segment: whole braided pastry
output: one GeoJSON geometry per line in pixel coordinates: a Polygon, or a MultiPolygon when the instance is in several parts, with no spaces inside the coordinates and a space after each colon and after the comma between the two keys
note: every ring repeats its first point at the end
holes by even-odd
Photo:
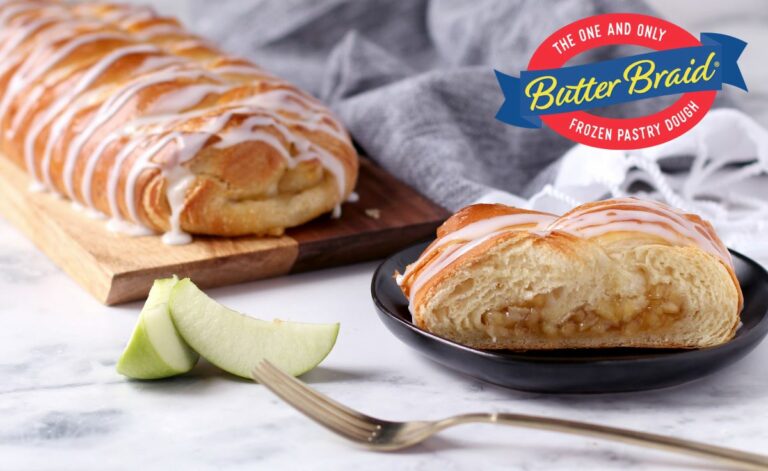
{"type": "Polygon", "coordinates": [[[109,218],[110,229],[137,234],[163,232],[166,243],[188,242],[188,233],[229,236],[246,235],[275,235],[339,207],[354,189],[359,159],[345,130],[329,111],[309,95],[244,60],[225,55],[200,38],[185,31],[176,20],[158,16],[149,8],[110,4],[77,4],[29,0],[11,1],[0,6],[0,151],[28,171],[35,189],[51,190],[88,209],[93,216],[109,218]]]}

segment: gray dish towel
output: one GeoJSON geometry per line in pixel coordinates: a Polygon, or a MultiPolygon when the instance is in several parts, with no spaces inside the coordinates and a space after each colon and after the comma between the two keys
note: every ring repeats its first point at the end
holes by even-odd
{"type": "MultiPolygon", "coordinates": [[[[364,153],[405,182],[448,209],[455,210],[497,189],[525,197],[539,189],[552,173],[555,162],[573,143],[549,131],[517,128],[498,122],[494,117],[503,99],[492,69],[515,75],[525,68],[533,52],[547,36],[568,23],[587,16],[615,11],[650,13],[644,3],[594,0],[425,0],[223,1],[195,0],[185,5],[191,29],[216,41],[224,50],[249,58],[265,68],[294,82],[330,105],[346,125],[364,153]]],[[[602,60],[638,52],[635,48],[621,46],[595,49],[573,59],[572,64],[602,60]]],[[[612,115],[643,114],[659,106],[659,100],[645,100],[606,112],[612,115]]]]}

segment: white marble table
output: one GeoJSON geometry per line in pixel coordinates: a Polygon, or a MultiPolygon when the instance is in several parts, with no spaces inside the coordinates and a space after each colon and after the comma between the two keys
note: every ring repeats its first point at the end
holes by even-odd
{"type": "MultiPolygon", "coordinates": [[[[0,220],[0,470],[219,469],[423,470],[494,469],[544,470],[607,469],[680,470],[703,469],[702,461],[615,444],[534,431],[479,425],[451,430],[419,447],[405,453],[381,454],[357,449],[337,439],[284,404],[259,385],[229,377],[205,365],[180,378],[156,382],[130,382],[114,372],[115,363],[132,328],[140,306],[136,303],[111,309],[98,304],[53,265],[15,230],[0,220]]],[[[683,387],[636,394],[581,396],[549,396],[505,390],[452,373],[419,356],[390,335],[376,317],[369,295],[369,281],[375,265],[371,263],[213,290],[209,294],[235,308],[262,316],[311,321],[342,321],[338,344],[323,365],[303,378],[325,393],[371,414],[398,419],[433,418],[466,411],[512,411],[585,420],[696,439],[757,452],[768,452],[768,342],[726,371],[683,387]]]]}

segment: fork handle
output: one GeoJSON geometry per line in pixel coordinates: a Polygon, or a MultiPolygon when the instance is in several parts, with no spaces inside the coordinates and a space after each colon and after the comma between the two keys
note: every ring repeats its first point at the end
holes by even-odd
{"type": "Polygon", "coordinates": [[[712,459],[743,469],[768,471],[768,456],[745,452],[729,448],[655,434],[582,422],[551,418],[509,413],[478,413],[461,415],[437,422],[436,426],[440,429],[467,423],[490,423],[554,431],[586,436],[621,442],[634,445],[663,450],[712,459]]]}

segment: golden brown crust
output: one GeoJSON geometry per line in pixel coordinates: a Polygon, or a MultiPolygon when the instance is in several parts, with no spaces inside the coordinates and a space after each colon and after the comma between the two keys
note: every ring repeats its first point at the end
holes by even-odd
{"type": "Polygon", "coordinates": [[[173,224],[173,206],[165,192],[191,174],[179,217],[180,229],[203,235],[280,234],[285,228],[301,224],[339,205],[355,187],[359,159],[345,130],[327,109],[312,97],[242,59],[228,57],[203,40],[183,30],[175,20],[156,16],[150,9],[112,4],[68,4],[31,0],[0,5],[1,40],[19,42],[12,50],[0,51],[5,67],[0,67],[0,122],[2,151],[48,187],[86,206],[90,205],[111,218],[144,225],[156,231],[167,231],[173,224]],[[209,136],[194,154],[185,156],[184,149],[196,146],[201,133],[209,136]]]}
{"type": "Polygon", "coordinates": [[[400,285],[406,296],[411,297],[410,289],[413,279],[418,277],[430,262],[441,255],[444,248],[433,250],[443,238],[473,223],[496,217],[520,214],[542,215],[556,217],[548,213],[530,210],[499,204],[474,204],[462,208],[447,219],[436,231],[437,238],[426,248],[419,259],[410,266],[400,285]]]}
{"type": "Polygon", "coordinates": [[[481,220],[499,216],[515,214],[540,214],[549,215],[549,213],[538,211],[524,209],[500,204],[474,204],[461,209],[446,220],[437,230],[436,237],[441,238],[470,224],[481,220]]]}

